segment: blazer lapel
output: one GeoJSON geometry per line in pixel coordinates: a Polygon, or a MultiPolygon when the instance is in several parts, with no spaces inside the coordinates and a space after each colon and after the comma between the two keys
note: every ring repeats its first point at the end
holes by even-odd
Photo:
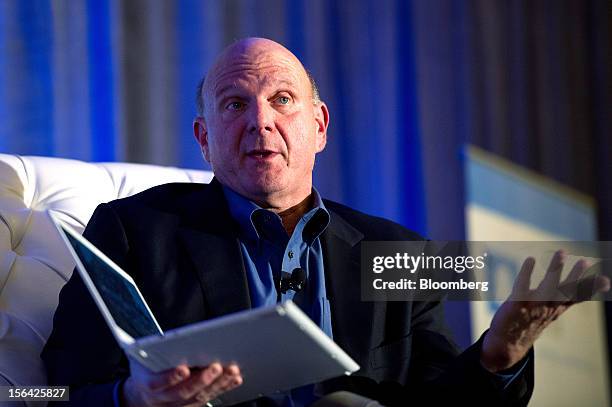
{"type": "Polygon", "coordinates": [[[188,200],[187,204],[182,208],[185,221],[179,231],[183,244],[190,256],[197,273],[208,309],[210,318],[247,309],[251,307],[248,285],[235,223],[229,212],[220,184],[214,178],[207,189],[210,193],[201,194],[188,200]]]}
{"type": "Polygon", "coordinates": [[[374,309],[372,302],[361,301],[360,241],[365,237],[336,213],[330,210],[330,223],[321,238],[323,250],[327,297],[330,302],[334,340],[346,351],[361,364],[367,358],[367,354],[371,346],[371,339],[369,333],[372,329],[374,309]]]}

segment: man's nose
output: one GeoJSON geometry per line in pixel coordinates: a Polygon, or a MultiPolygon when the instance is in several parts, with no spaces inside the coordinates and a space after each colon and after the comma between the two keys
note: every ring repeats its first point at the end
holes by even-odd
{"type": "Polygon", "coordinates": [[[274,127],[274,110],[267,102],[258,102],[252,105],[251,118],[249,126],[249,132],[254,132],[262,134],[268,133],[273,131],[274,127]]]}

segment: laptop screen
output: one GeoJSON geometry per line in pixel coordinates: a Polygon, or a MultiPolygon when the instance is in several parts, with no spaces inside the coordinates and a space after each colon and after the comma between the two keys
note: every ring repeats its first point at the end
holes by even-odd
{"type": "Polygon", "coordinates": [[[64,232],[98,291],[116,324],[127,333],[135,339],[155,334],[161,334],[154,320],[136,288],[132,283],[117,272],[108,264],[75,238],[68,232],[64,232]]]}

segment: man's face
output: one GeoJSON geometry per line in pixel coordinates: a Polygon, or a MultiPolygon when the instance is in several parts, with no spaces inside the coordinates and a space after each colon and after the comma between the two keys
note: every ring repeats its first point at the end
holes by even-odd
{"type": "Polygon", "coordinates": [[[204,86],[205,118],[198,118],[194,124],[194,130],[205,156],[220,182],[246,197],[268,207],[287,207],[298,203],[311,193],[312,173],[316,154],[325,147],[328,121],[327,107],[321,102],[314,104],[310,82],[302,66],[296,58],[280,45],[268,40],[255,40],[251,39],[234,45],[220,59],[210,73],[204,86]]]}

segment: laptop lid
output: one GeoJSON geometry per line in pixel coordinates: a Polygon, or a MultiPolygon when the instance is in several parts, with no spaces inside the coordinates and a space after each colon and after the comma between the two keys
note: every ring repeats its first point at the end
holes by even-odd
{"type": "Polygon", "coordinates": [[[163,332],[131,276],[124,271],[109,258],[75,230],[55,214],[48,210],[50,216],[76,263],[77,270],[116,339],[122,346],[131,344],[137,339],[152,335],[163,335],[163,332]]]}

